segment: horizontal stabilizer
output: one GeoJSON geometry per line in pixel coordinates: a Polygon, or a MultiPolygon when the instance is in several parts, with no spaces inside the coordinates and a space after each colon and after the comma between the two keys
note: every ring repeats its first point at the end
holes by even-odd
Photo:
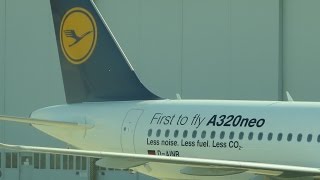
{"type": "Polygon", "coordinates": [[[130,168],[139,166],[144,164],[148,162],[146,161],[140,160],[133,158],[120,158],[106,157],[97,161],[96,164],[98,166],[106,168],[123,169],[128,169],[130,168]]]}
{"type": "MultiPolygon", "coordinates": [[[[273,164],[239,161],[220,160],[210,159],[189,158],[181,157],[175,157],[161,156],[140,154],[120,153],[111,152],[95,151],[68,149],[57,148],[41,147],[30,146],[12,145],[4,144],[0,143],[0,148],[9,149],[17,151],[23,151],[43,153],[63,154],[70,155],[81,156],[98,158],[105,159],[105,164],[108,160],[115,165],[115,167],[128,168],[133,168],[140,165],[144,165],[148,163],[164,163],[180,165],[187,167],[192,167],[188,169],[184,169],[184,174],[199,174],[200,171],[206,171],[211,174],[214,170],[210,172],[208,168],[216,169],[218,168],[223,169],[225,173],[228,171],[233,173],[242,171],[246,171],[248,173],[272,176],[289,177],[301,177],[320,176],[320,169],[316,168],[286,165],[273,164]],[[126,167],[122,164],[126,162],[130,162],[126,167]],[[114,162],[119,161],[119,164],[114,163],[114,162]],[[197,166],[197,169],[193,168],[197,166]]],[[[104,159],[100,162],[103,163],[104,159]]]]}
{"type": "Polygon", "coordinates": [[[0,121],[5,121],[22,123],[34,125],[54,126],[65,127],[81,128],[85,129],[89,129],[93,127],[93,125],[76,123],[77,122],[66,122],[62,121],[46,120],[37,119],[29,118],[18,117],[8,116],[0,116],[0,121]]]}
{"type": "Polygon", "coordinates": [[[181,169],[181,171],[180,171],[182,174],[200,176],[221,176],[239,174],[244,172],[247,170],[241,169],[231,168],[227,168],[219,167],[221,168],[211,167],[188,167],[181,169]]]}

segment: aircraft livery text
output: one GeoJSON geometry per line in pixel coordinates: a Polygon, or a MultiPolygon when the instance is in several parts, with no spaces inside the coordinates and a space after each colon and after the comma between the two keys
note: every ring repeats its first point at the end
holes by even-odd
{"type": "Polygon", "coordinates": [[[246,117],[242,115],[238,114],[237,115],[229,114],[215,114],[208,117],[209,116],[203,116],[199,113],[196,114],[192,116],[189,116],[181,114],[170,114],[158,113],[154,113],[153,117],[151,119],[150,124],[163,125],[169,126],[174,125],[182,125],[180,126],[188,125],[193,126],[197,129],[201,126],[211,126],[238,127],[255,127],[260,128],[264,126],[266,121],[264,118],[246,117]]]}

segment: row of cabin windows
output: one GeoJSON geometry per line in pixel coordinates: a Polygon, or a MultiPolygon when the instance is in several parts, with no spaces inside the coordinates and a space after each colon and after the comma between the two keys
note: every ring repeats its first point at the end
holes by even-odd
{"type": "MultiPolygon", "coordinates": [[[[273,139],[274,135],[272,132],[265,134],[261,132],[257,134],[257,138],[260,142],[262,140],[264,136],[266,136],[267,141],[271,141],[273,139]]],[[[282,141],[285,137],[288,142],[289,142],[293,140],[293,135],[294,134],[290,133],[286,135],[288,136],[284,137],[283,133],[277,133],[279,134],[275,135],[278,141],[282,141]]],[[[240,133],[236,135],[233,131],[229,133],[228,138],[231,140],[238,137],[239,140],[243,140],[245,135],[244,132],[240,132],[240,133]]],[[[221,130],[220,134],[216,133],[216,131],[211,131],[210,138],[213,139],[218,136],[221,139],[227,138],[226,136],[226,132],[221,130]]],[[[188,136],[189,131],[185,129],[182,133],[182,138],[187,138],[188,136]]],[[[196,138],[198,134],[198,130],[194,130],[193,132],[192,130],[191,136],[192,138],[196,138]]],[[[303,141],[302,140],[303,136],[300,132],[295,139],[299,142],[303,141]]],[[[162,132],[162,131],[163,130],[159,129],[155,131],[155,136],[159,138],[162,132]]],[[[205,130],[201,132],[200,137],[203,139],[207,137],[207,130],[206,132],[205,130]]],[[[248,140],[253,140],[254,134],[255,133],[252,132],[248,133],[248,140]]],[[[308,134],[307,137],[307,142],[311,142],[313,138],[313,134],[308,134]]],[[[165,130],[164,135],[165,137],[169,137],[170,133],[170,129],[166,129],[168,130],[165,130]]],[[[175,130],[173,133],[173,137],[177,138],[179,134],[179,130],[175,130]]],[[[153,130],[149,128],[148,133],[148,137],[152,137],[153,130]]],[[[317,142],[320,143],[320,133],[317,137],[317,142]]]]}

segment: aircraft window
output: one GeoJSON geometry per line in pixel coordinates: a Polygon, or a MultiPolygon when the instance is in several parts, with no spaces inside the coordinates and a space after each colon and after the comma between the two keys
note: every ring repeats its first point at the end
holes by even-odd
{"type": "Polygon", "coordinates": [[[318,143],[320,143],[320,135],[319,133],[317,140],[318,143]]]}
{"type": "Polygon", "coordinates": [[[250,132],[248,136],[248,139],[251,140],[253,139],[253,132],[250,132]]]}
{"type": "Polygon", "coordinates": [[[223,131],[221,131],[220,135],[220,139],[223,139],[225,135],[225,132],[223,131]]]}
{"type": "Polygon", "coordinates": [[[271,141],[273,137],[273,133],[269,133],[268,136],[268,140],[271,141]]]}
{"type": "Polygon", "coordinates": [[[188,131],[186,130],[184,130],[183,135],[184,138],[186,138],[188,133],[188,131]]]}
{"type": "Polygon", "coordinates": [[[159,137],[161,133],[161,130],[159,128],[156,133],[156,136],[159,137]]]}
{"type": "MultiPolygon", "coordinates": [[[[215,135],[215,131],[212,131],[211,134],[211,139],[214,139],[215,135]]],[[[320,135],[319,134],[319,136],[320,136],[320,135]]]]}
{"type": "Polygon", "coordinates": [[[234,137],[234,132],[232,131],[231,133],[230,131],[229,138],[230,139],[232,140],[234,137]]]}
{"type": "Polygon", "coordinates": [[[178,137],[179,131],[180,130],[175,130],[174,132],[174,136],[175,138],[178,137]]]}
{"type": "Polygon", "coordinates": [[[202,131],[201,138],[203,138],[203,140],[206,136],[206,131],[202,131]]]}
{"type": "Polygon", "coordinates": [[[241,132],[239,134],[239,140],[242,140],[244,136],[244,134],[245,133],[241,132]]]}
{"type": "Polygon", "coordinates": [[[165,137],[168,137],[170,132],[170,130],[168,128],[165,132],[165,137]]]}
{"type": "Polygon", "coordinates": [[[152,133],[152,129],[149,129],[148,132],[148,137],[151,137],[152,133]]]}
{"type": "Polygon", "coordinates": [[[302,133],[298,134],[297,139],[298,142],[301,142],[302,138],[302,134],[300,134],[302,133]]]}
{"type": "Polygon", "coordinates": [[[312,134],[309,134],[307,137],[307,141],[310,142],[312,141],[312,134]]]}
{"type": "Polygon", "coordinates": [[[279,133],[277,139],[279,141],[283,140],[282,139],[283,134],[281,133],[279,133]]]}
{"type": "Polygon", "coordinates": [[[287,141],[289,141],[289,143],[292,139],[292,134],[290,132],[287,137],[287,141]]]}
{"type": "Polygon", "coordinates": [[[258,135],[258,140],[262,140],[263,136],[263,133],[261,131],[258,135]]]}
{"type": "Polygon", "coordinates": [[[197,131],[195,129],[192,134],[192,138],[196,138],[197,134],[197,131]]]}

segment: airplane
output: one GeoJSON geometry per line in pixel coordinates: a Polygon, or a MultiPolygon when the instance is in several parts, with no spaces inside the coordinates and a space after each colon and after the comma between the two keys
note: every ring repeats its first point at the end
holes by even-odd
{"type": "Polygon", "coordinates": [[[46,153],[65,154],[98,158],[96,165],[107,168],[128,169],[160,179],[286,179],[320,179],[320,157],[317,153],[320,149],[320,134],[319,127],[320,103],[314,102],[294,102],[290,96],[289,101],[244,101],[222,100],[188,100],[180,99],[172,100],[161,98],[150,91],[141,83],[117,41],[92,0],[50,0],[53,20],[67,104],[47,107],[32,112],[29,118],[1,116],[0,120],[30,124],[41,131],[71,145],[77,149],[1,144],[0,147],[13,150],[46,153]]]}

